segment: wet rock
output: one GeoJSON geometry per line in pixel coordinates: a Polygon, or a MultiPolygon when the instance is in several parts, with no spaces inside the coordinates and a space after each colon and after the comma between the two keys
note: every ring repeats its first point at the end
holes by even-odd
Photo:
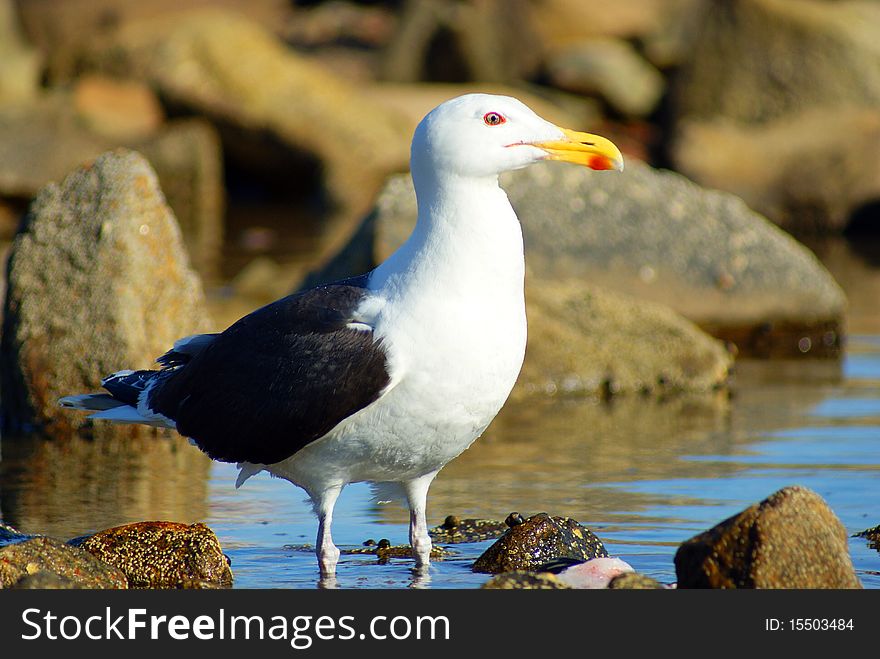
{"type": "Polygon", "coordinates": [[[211,9],[203,10],[128,23],[104,40],[96,40],[88,64],[96,69],[143,80],[158,90],[167,103],[210,118],[220,128],[227,157],[260,176],[262,183],[282,186],[287,191],[298,185],[311,195],[319,190],[319,200],[340,207],[339,213],[364,211],[386,175],[407,167],[411,134],[405,121],[361,95],[357,88],[305,57],[295,53],[269,31],[238,14],[211,9]]]}
{"type": "Polygon", "coordinates": [[[429,530],[429,534],[434,543],[452,544],[483,541],[497,538],[504,534],[509,527],[507,523],[495,520],[467,518],[462,519],[457,516],[451,515],[445,519],[444,523],[429,530]]]}
{"type": "Polygon", "coordinates": [[[76,589],[80,588],[74,580],[41,569],[33,574],[28,574],[22,577],[8,588],[17,590],[34,589],[40,590],[55,589],[76,589]]]}
{"type": "Polygon", "coordinates": [[[875,204],[880,197],[880,111],[874,108],[818,108],[790,114],[758,125],[724,119],[711,121],[683,121],[680,125],[673,156],[679,170],[701,184],[733,192],[784,229],[801,233],[820,233],[848,229],[860,210],[875,204]]]}
{"type": "MultiPolygon", "coordinates": [[[[367,540],[361,547],[353,548],[341,549],[342,554],[358,555],[356,554],[375,555],[378,559],[380,564],[384,563],[393,558],[400,559],[413,559],[412,550],[411,545],[392,545],[388,539],[382,539],[377,543],[367,540]]],[[[431,560],[442,560],[452,555],[454,553],[436,545],[432,545],[430,556],[431,560]]],[[[313,551],[312,547],[308,547],[309,551],[313,551]]]]}
{"type": "Polygon", "coordinates": [[[872,2],[818,2],[814,0],[740,0],[733,2],[714,0],[707,11],[702,12],[696,39],[675,86],[672,105],[680,118],[705,119],[721,117],[748,123],[759,123],[794,114],[809,108],[876,107],[880,100],[880,5],[872,2]]]}
{"type": "Polygon", "coordinates": [[[0,522],[0,546],[1,546],[17,542],[21,542],[34,537],[33,535],[23,533],[11,526],[4,523],[0,522]]]}
{"type": "MultiPolygon", "coordinates": [[[[763,354],[802,356],[801,339],[811,340],[810,355],[839,355],[846,300],[841,289],[813,253],[729,194],[705,189],[680,176],[630,159],[625,172],[618,174],[596,173],[552,163],[537,165],[505,176],[502,180],[524,230],[527,265],[527,303],[531,308],[534,291],[544,291],[544,297],[559,298],[553,288],[567,288],[574,295],[578,281],[665,305],[722,339],[739,339],[740,354],[748,355],[753,344],[763,354]],[[756,331],[762,334],[760,344],[750,337],[756,331]]],[[[354,274],[348,267],[380,262],[405,240],[414,225],[416,214],[415,196],[408,176],[391,177],[373,209],[356,234],[358,243],[350,243],[309,283],[316,283],[327,277],[354,274]]],[[[723,370],[718,356],[704,377],[710,380],[723,370]]],[[[529,313],[530,331],[538,330],[544,319],[537,313],[529,313]]]]}
{"type": "Polygon", "coordinates": [[[570,518],[552,517],[545,513],[539,513],[512,527],[477,559],[472,568],[475,572],[496,574],[516,570],[533,570],[553,559],[568,558],[583,560],[599,557],[606,557],[607,553],[601,541],[589,530],[570,518]]]}
{"type": "Polygon", "coordinates": [[[570,589],[570,586],[566,585],[551,573],[541,573],[525,570],[512,570],[494,576],[481,586],[482,589],[570,589]]]}
{"type": "MultiPolygon", "coordinates": [[[[190,269],[178,226],[159,189],[155,174],[141,155],[127,150],[106,154],[66,178],[63,183],[47,185],[36,198],[14,242],[8,266],[8,281],[0,354],[3,415],[6,428],[48,427],[56,438],[91,423],[84,418],[61,409],[56,400],[73,392],[98,390],[102,376],[121,367],[147,368],[177,338],[210,329],[206,315],[204,296],[198,276],[190,269]]],[[[103,425],[93,431],[111,434],[136,431],[103,425]]]]}
{"type": "Polygon", "coordinates": [[[806,488],[796,486],[785,488],[707,531],[684,542],[675,555],[678,588],[861,588],[848,552],[846,532],[842,524],[818,494],[806,488]]]}
{"type": "Polygon", "coordinates": [[[24,577],[42,572],[47,572],[62,579],[74,581],[77,588],[127,588],[126,576],[118,569],[101,561],[84,550],[72,547],[59,540],[46,537],[36,537],[23,542],[19,542],[0,547],[0,588],[11,587],[24,577]]]}
{"type": "Polygon", "coordinates": [[[131,588],[185,588],[202,587],[206,584],[222,587],[231,587],[233,577],[228,560],[223,553],[218,539],[211,529],[202,523],[190,525],[171,522],[139,522],[101,531],[80,542],[79,546],[103,561],[120,569],[128,579],[131,588]]]}
{"type": "Polygon", "coordinates": [[[877,526],[855,534],[854,537],[859,537],[867,539],[869,543],[869,546],[880,551],[880,525],[877,526]]]}
{"type": "Polygon", "coordinates": [[[665,589],[667,586],[646,575],[635,572],[625,572],[612,578],[608,585],[608,589],[665,589]]]}
{"type": "Polygon", "coordinates": [[[28,100],[37,94],[42,68],[42,59],[37,51],[27,41],[21,30],[16,10],[16,4],[11,0],[0,0],[0,104],[16,103],[28,100]]]}
{"type": "MultiPolygon", "coordinates": [[[[29,200],[44,186],[53,181],[60,181],[74,169],[119,146],[134,148],[144,154],[158,174],[167,200],[179,219],[192,260],[202,273],[209,274],[218,262],[223,220],[223,190],[219,138],[207,122],[197,119],[171,121],[152,133],[130,132],[128,136],[102,134],[89,128],[97,120],[87,100],[86,107],[77,106],[75,94],[55,90],[28,103],[0,107],[0,199],[29,200]]],[[[121,105],[101,104],[100,124],[111,125],[130,124],[141,125],[153,121],[150,117],[132,120],[121,105]]]]}
{"type": "Polygon", "coordinates": [[[665,88],[665,82],[661,74],[626,41],[607,38],[588,40],[559,49],[552,55],[547,63],[548,74],[555,85],[564,89],[589,95],[594,94],[604,99],[612,108],[625,115],[633,117],[646,117],[657,104],[665,88]]]}

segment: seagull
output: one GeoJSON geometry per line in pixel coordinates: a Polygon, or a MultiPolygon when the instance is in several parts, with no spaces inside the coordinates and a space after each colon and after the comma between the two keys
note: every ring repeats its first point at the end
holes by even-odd
{"type": "Polygon", "coordinates": [[[414,131],[410,163],[418,206],[417,224],[408,240],[382,264],[366,274],[295,293],[251,312],[220,333],[194,335],[179,340],[159,359],[156,370],[121,370],[106,377],[100,385],[108,392],[67,396],[58,401],[64,407],[93,412],[92,418],[121,423],[138,423],[174,429],[215,460],[238,464],[237,487],[262,470],[291,482],[307,492],[318,520],[316,551],[321,577],[334,577],[340,553],[330,536],[334,504],[348,483],[371,482],[396,488],[406,499],[410,512],[409,539],[418,571],[428,568],[431,546],[426,520],[427,490],[439,471],[477,440],[502,408],[521,370],[526,346],[523,238],[518,219],[497,179],[501,173],[547,160],[569,162],[597,170],[623,170],[623,159],[617,147],[606,138],[563,128],[546,121],[514,97],[470,93],[444,102],[425,116],[414,131]]]}

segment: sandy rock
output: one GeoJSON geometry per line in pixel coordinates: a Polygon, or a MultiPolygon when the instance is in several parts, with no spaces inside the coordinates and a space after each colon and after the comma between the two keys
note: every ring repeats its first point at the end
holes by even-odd
{"type": "Polygon", "coordinates": [[[114,73],[134,76],[154,86],[171,105],[183,107],[212,119],[222,130],[226,154],[274,179],[321,190],[323,199],[340,206],[342,213],[364,210],[387,173],[405,168],[408,161],[410,134],[401,119],[365,97],[351,84],[290,49],[269,31],[239,15],[218,10],[201,10],[127,24],[106,40],[96,41],[89,65],[114,73]]]}
{"type": "Polygon", "coordinates": [[[127,588],[127,581],[125,576],[120,570],[101,561],[82,549],[74,548],[56,539],[45,537],[37,537],[26,541],[15,543],[0,547],[0,589],[15,586],[22,578],[47,572],[63,580],[72,580],[78,588],[127,588]]]}
{"type": "Polygon", "coordinates": [[[422,0],[405,3],[399,17],[399,22],[385,50],[382,72],[383,79],[399,82],[469,80],[496,82],[530,78],[537,68],[540,50],[530,19],[529,2],[522,0],[484,0],[472,3],[462,3],[457,0],[422,0]]]}
{"type": "Polygon", "coordinates": [[[842,524],[820,496],[807,488],[796,486],[785,488],[707,531],[684,542],[675,555],[678,588],[861,588],[849,555],[846,532],[842,524]]]}
{"type": "Polygon", "coordinates": [[[49,77],[54,82],[65,82],[81,73],[83,54],[92,46],[95,39],[109,37],[129,23],[163,16],[168,17],[178,13],[206,7],[227,7],[271,29],[282,29],[290,17],[292,4],[286,0],[187,0],[150,0],[146,2],[133,2],[129,0],[65,0],[61,3],[54,0],[15,0],[26,34],[39,49],[47,62],[49,77]]]}
{"type": "Polygon", "coordinates": [[[557,50],[549,59],[546,66],[550,77],[555,85],[574,92],[597,95],[607,101],[611,107],[625,115],[635,117],[644,117],[652,111],[658,102],[665,88],[665,82],[661,74],[634,49],[627,41],[606,38],[588,40],[557,50]]]}
{"type": "Polygon", "coordinates": [[[763,122],[814,107],[876,106],[880,101],[880,4],[855,0],[829,2],[818,0],[738,0],[734,2],[714,1],[710,11],[703,12],[697,39],[675,87],[672,104],[680,117],[705,119],[720,117],[751,123],[763,122]]]}
{"type": "Polygon", "coordinates": [[[652,33],[671,9],[671,3],[680,4],[680,0],[616,0],[612,3],[605,0],[541,0],[530,4],[530,18],[546,49],[575,43],[589,37],[608,36],[628,38],[641,37],[652,33]]]}
{"type": "MultiPolygon", "coordinates": [[[[178,226],[160,191],[156,176],[142,156],[133,152],[119,151],[102,155],[94,163],[71,174],[60,184],[50,184],[35,198],[27,218],[15,240],[9,262],[0,359],[4,423],[7,428],[51,427],[55,438],[89,423],[81,416],[62,410],[56,403],[62,395],[97,390],[103,376],[121,368],[148,368],[177,338],[210,329],[200,279],[189,267],[178,226]]],[[[122,432],[118,429],[104,426],[105,432],[122,432]]]]}
{"type": "Polygon", "coordinates": [[[608,589],[666,589],[664,585],[652,578],[636,572],[629,572],[618,575],[611,580],[608,585],[608,589]]]}
{"type": "Polygon", "coordinates": [[[206,280],[215,279],[219,274],[224,235],[225,192],[223,181],[223,159],[219,138],[212,126],[203,120],[193,118],[169,122],[163,130],[152,139],[137,143],[136,149],[145,156],[156,172],[161,189],[179,224],[192,267],[206,280]]]}
{"type": "Polygon", "coordinates": [[[11,0],[0,0],[0,104],[15,103],[28,100],[35,96],[40,83],[40,77],[42,70],[42,59],[36,49],[29,45],[21,30],[16,10],[16,4],[11,0]]]}
{"type": "Polygon", "coordinates": [[[681,122],[673,157],[681,172],[703,185],[727,190],[741,197],[752,207],[786,230],[807,233],[845,230],[857,212],[880,199],[880,112],[875,108],[829,108],[825,107],[792,114],[758,125],[726,120],[681,122]]]}
{"type": "MultiPolygon", "coordinates": [[[[168,202],[179,219],[192,260],[203,274],[210,276],[218,261],[223,219],[222,159],[217,135],[208,123],[199,119],[176,120],[163,125],[158,131],[145,136],[132,133],[124,139],[94,132],[88,128],[88,104],[77,106],[74,95],[54,91],[25,104],[0,107],[0,197],[28,200],[49,182],[60,180],[75,168],[118,146],[134,148],[146,155],[157,172],[168,202]]],[[[101,106],[100,114],[104,123],[131,124],[145,126],[155,119],[149,110],[143,118],[127,119],[123,107],[111,104],[101,106]]]]}
{"type": "Polygon", "coordinates": [[[145,138],[155,133],[160,127],[164,119],[164,113],[158,99],[149,87],[140,82],[113,79],[108,77],[96,75],[86,75],[76,81],[73,93],[73,102],[79,116],[91,131],[113,139],[128,140],[145,138]]]}
{"type": "Polygon", "coordinates": [[[227,559],[223,553],[218,539],[211,529],[201,523],[190,525],[168,522],[140,522],[100,531],[77,545],[104,562],[116,567],[126,574],[130,588],[177,588],[198,586],[203,583],[226,587],[231,586],[233,577],[227,559]]]}
{"type": "Polygon", "coordinates": [[[589,530],[570,518],[552,517],[545,513],[540,513],[518,523],[509,522],[511,528],[481,555],[475,562],[472,569],[476,572],[497,574],[514,570],[533,570],[556,558],[568,558],[584,560],[608,555],[601,541],[589,530]]]}
{"type": "Polygon", "coordinates": [[[529,282],[526,289],[529,332],[527,355],[513,397],[520,397],[523,393],[613,395],[634,392],[659,395],[675,392],[706,392],[725,383],[733,361],[723,346],[667,307],[608,292],[575,279],[529,282]]]}
{"type": "Polygon", "coordinates": [[[548,573],[539,573],[526,570],[515,570],[495,575],[480,587],[484,589],[569,589],[570,586],[563,583],[552,574],[548,573]]]}

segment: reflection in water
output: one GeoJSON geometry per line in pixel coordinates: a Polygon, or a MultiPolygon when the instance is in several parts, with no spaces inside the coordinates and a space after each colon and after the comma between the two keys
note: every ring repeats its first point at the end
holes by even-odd
{"type": "Polygon", "coordinates": [[[3,437],[0,447],[0,519],[26,532],[52,535],[63,539],[129,522],[152,520],[163,520],[190,523],[202,520],[207,516],[207,485],[211,461],[181,437],[134,438],[123,441],[103,438],[92,439],[76,438],[61,442],[30,435],[26,437],[3,437]]]}

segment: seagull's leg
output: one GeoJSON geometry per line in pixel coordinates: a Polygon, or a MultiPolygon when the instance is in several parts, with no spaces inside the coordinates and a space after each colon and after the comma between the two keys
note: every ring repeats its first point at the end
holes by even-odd
{"type": "Polygon", "coordinates": [[[339,549],[334,545],[331,534],[331,526],[334,507],[343,485],[335,485],[311,496],[316,514],[319,522],[316,544],[316,550],[321,576],[325,577],[335,575],[336,568],[340,553],[339,549]]]}
{"type": "Polygon", "coordinates": [[[409,538],[417,568],[426,568],[429,564],[432,545],[428,530],[426,519],[426,503],[428,490],[437,473],[436,471],[403,483],[410,510],[410,517],[409,538]]]}

